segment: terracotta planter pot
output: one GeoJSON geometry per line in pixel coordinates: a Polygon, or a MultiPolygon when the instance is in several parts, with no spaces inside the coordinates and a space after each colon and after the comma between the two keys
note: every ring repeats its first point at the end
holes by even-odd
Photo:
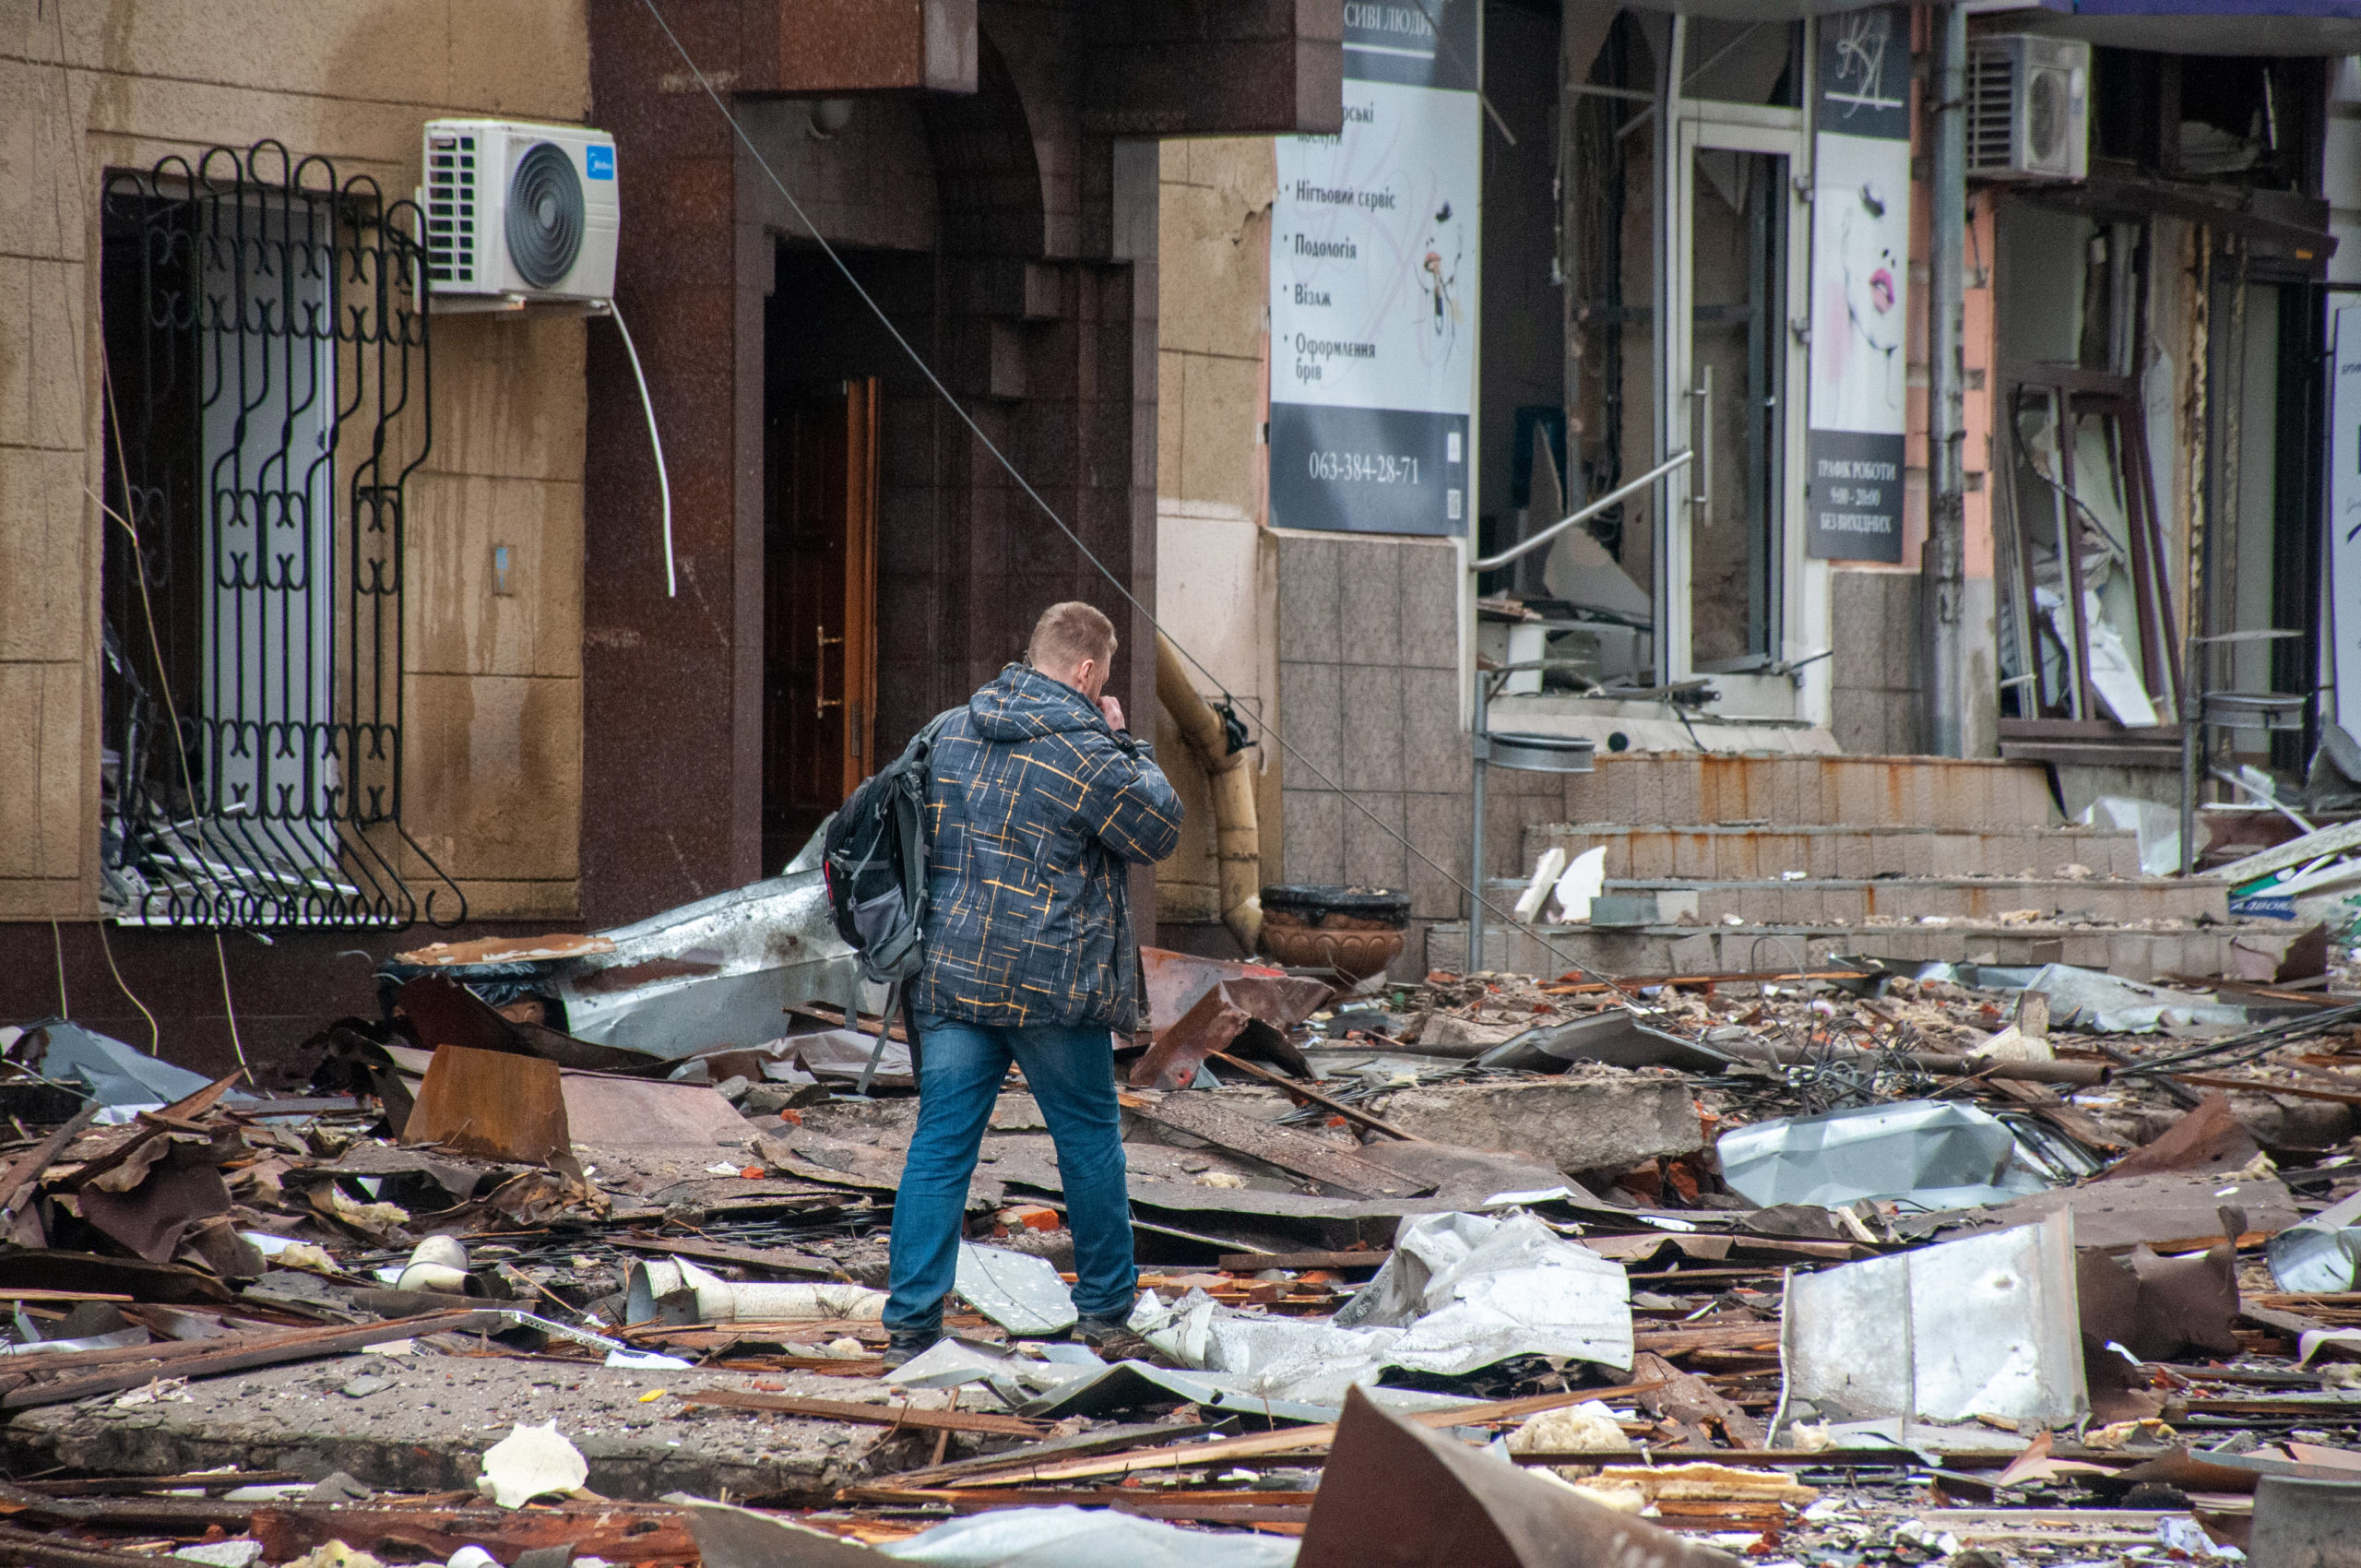
{"type": "Polygon", "coordinates": [[[1274,884],[1261,890],[1264,917],[1260,946],[1265,956],[1289,967],[1332,969],[1357,982],[1382,971],[1402,954],[1406,944],[1409,900],[1406,894],[1376,888],[1274,884]]]}

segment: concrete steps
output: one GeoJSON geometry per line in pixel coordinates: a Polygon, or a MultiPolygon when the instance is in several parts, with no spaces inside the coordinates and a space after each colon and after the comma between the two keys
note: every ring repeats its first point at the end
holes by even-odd
{"type": "MultiPolygon", "coordinates": [[[[2210,880],[2142,877],[2136,834],[2062,824],[2043,766],[2018,762],[1807,754],[1753,755],[1651,753],[1602,755],[1594,773],[1547,781],[1523,775],[1509,788],[1509,837],[1488,837],[1489,895],[1496,908],[1511,908],[1531,870],[1548,851],[1604,849],[1607,892],[1655,894],[1654,919],[1622,928],[1488,924],[1487,968],[1555,974],[1575,964],[1608,974],[1731,973],[1821,965],[1837,954],[1909,962],[2073,963],[2142,980],[2166,975],[2270,977],[2293,933],[2275,923],[2229,924],[2225,885],[2210,880]]],[[[1451,971],[1465,963],[1465,923],[1428,927],[1428,967],[1451,971]]]]}
{"type": "MultiPolygon", "coordinates": [[[[2178,930],[2038,923],[2012,926],[1953,921],[1943,925],[1847,926],[1837,925],[1658,926],[1609,930],[1576,926],[1528,927],[1492,922],[1487,926],[1485,968],[1503,972],[1556,977],[1578,967],[1595,975],[1638,977],[1686,974],[1739,974],[1829,967],[1841,957],[1873,958],[1894,965],[1940,961],[2028,966],[2055,962],[2098,968],[2143,981],[2178,975],[2269,980],[2298,932],[2280,921],[2178,930]]],[[[1430,968],[1462,973],[1465,956],[1465,923],[1454,921],[1428,927],[1426,955],[1430,968]]]]}
{"type": "Polygon", "coordinates": [[[1734,918],[1749,924],[1867,925],[1920,921],[1931,917],[2018,924],[2094,921],[2118,925],[2161,920],[2228,921],[2227,885],[2210,879],[2060,880],[2041,877],[1702,881],[1671,879],[1608,881],[1608,893],[1655,893],[1658,923],[1720,925],[1734,918]]]}
{"type": "Polygon", "coordinates": [[[2138,877],[2140,871],[2136,836],[2125,830],[2037,826],[1738,825],[1711,824],[1685,826],[1637,826],[1603,822],[1537,824],[1525,830],[1522,864],[1529,870],[1552,848],[1564,849],[1569,858],[1596,846],[1606,846],[1605,874],[1610,879],[1775,880],[1788,871],[1817,878],[2051,876],[2075,864],[2100,877],[2138,877]]]}
{"type": "Polygon", "coordinates": [[[1602,753],[1594,773],[1565,778],[1565,821],[1600,823],[1882,826],[1921,828],[2039,827],[2059,821],[2045,768],[2038,764],[1916,757],[1602,753]]]}

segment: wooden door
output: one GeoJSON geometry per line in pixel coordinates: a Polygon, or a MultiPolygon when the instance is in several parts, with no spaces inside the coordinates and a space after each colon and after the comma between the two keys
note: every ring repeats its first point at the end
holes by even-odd
{"type": "Polygon", "coordinates": [[[764,862],[775,873],[872,768],[876,662],[874,632],[878,382],[865,377],[824,393],[774,399],[766,431],[765,790],[764,862]]]}

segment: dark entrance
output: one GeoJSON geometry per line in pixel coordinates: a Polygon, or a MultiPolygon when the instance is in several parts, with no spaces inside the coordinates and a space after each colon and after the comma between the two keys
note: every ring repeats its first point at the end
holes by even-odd
{"type": "Polygon", "coordinates": [[[878,381],[866,377],[841,382],[836,388],[773,398],[767,415],[765,552],[765,868],[775,873],[872,767],[876,657],[875,621],[878,381]]]}

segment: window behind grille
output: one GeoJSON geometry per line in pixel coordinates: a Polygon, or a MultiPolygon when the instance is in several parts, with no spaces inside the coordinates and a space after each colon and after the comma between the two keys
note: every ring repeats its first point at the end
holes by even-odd
{"type": "Polygon", "coordinates": [[[225,148],[109,175],[103,195],[101,267],[108,515],[103,587],[103,902],[125,922],[248,927],[387,926],[464,918],[464,899],[401,826],[403,485],[429,449],[428,350],[414,208],[385,203],[372,180],[338,181],[331,166],[265,141],[243,155],[225,148]]]}

